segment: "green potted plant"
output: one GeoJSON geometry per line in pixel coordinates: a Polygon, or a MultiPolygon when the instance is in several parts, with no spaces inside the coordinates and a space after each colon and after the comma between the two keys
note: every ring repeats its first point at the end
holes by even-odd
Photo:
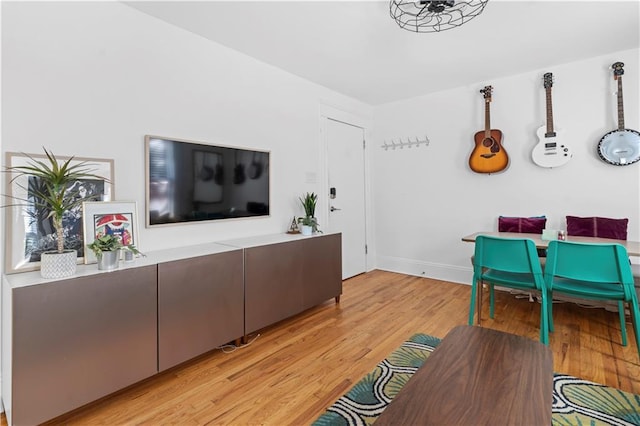
{"type": "Polygon", "coordinates": [[[79,190],[72,187],[75,182],[85,179],[97,179],[107,181],[104,177],[94,174],[88,162],[84,161],[73,164],[74,156],[64,161],[58,160],[53,153],[44,148],[46,159],[38,159],[26,154],[22,154],[29,158],[28,164],[23,166],[6,167],[5,171],[13,175],[10,183],[22,176],[31,176],[37,178],[37,184],[29,184],[29,192],[32,197],[28,200],[13,197],[20,205],[31,206],[36,210],[37,215],[52,220],[52,225],[55,231],[56,246],[58,250],[41,253],[41,277],[46,278],[60,278],[73,275],[76,269],[77,257],[77,250],[67,250],[64,245],[65,235],[63,221],[65,213],[78,208],[84,201],[95,200],[97,196],[82,196],[79,190]]]}
{"type": "Polygon", "coordinates": [[[98,269],[103,270],[109,270],[116,269],[118,265],[120,251],[125,250],[129,251],[135,255],[142,253],[132,244],[124,245],[118,235],[106,234],[96,238],[93,242],[87,245],[88,248],[93,251],[98,261],[98,269]]]}
{"type": "Polygon", "coordinates": [[[302,224],[301,229],[301,233],[304,235],[310,235],[314,232],[321,232],[319,229],[319,224],[315,216],[315,211],[317,203],[317,194],[313,193],[308,193],[303,197],[299,198],[305,212],[305,216],[298,218],[298,223],[302,224]]]}

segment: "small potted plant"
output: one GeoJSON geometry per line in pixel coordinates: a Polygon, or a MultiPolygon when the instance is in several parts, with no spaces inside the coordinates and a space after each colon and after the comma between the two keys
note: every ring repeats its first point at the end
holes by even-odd
{"type": "Polygon", "coordinates": [[[317,194],[313,193],[307,193],[304,197],[299,198],[305,212],[305,216],[298,218],[298,223],[302,224],[301,229],[301,233],[304,235],[310,235],[315,232],[321,232],[319,229],[319,225],[317,220],[315,217],[315,210],[317,202],[317,194]]]}
{"type": "Polygon", "coordinates": [[[109,270],[116,269],[118,265],[120,251],[125,250],[129,251],[135,255],[141,254],[133,244],[125,245],[123,244],[118,236],[113,234],[106,234],[98,237],[90,244],[86,246],[93,251],[98,261],[98,270],[109,270]]]}
{"type": "Polygon", "coordinates": [[[74,156],[64,161],[58,160],[53,153],[44,148],[46,159],[37,159],[32,156],[25,154],[30,160],[28,164],[24,166],[7,167],[4,171],[13,174],[10,183],[22,176],[29,176],[37,179],[37,184],[30,184],[28,191],[33,195],[30,200],[14,198],[19,205],[31,206],[45,218],[51,218],[56,240],[57,250],[41,253],[41,277],[46,278],[60,278],[70,276],[76,272],[77,254],[76,250],[65,249],[65,229],[63,225],[63,219],[66,213],[78,208],[84,201],[95,200],[97,196],[84,196],[72,185],[77,181],[87,179],[97,179],[107,181],[104,177],[94,174],[90,168],[91,164],[85,161],[72,164],[74,156]]]}

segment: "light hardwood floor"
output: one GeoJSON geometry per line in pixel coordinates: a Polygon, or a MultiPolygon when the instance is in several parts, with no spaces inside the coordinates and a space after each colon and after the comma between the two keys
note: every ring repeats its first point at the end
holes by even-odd
{"type": "MultiPolygon", "coordinates": [[[[301,425],[310,423],[382,359],[412,334],[419,332],[441,337],[454,327],[467,322],[470,286],[381,271],[374,271],[345,281],[340,305],[329,301],[304,313],[266,329],[249,345],[229,354],[216,350],[164,373],[54,420],[51,424],[155,425],[160,424],[203,425],[235,425],[254,424],[277,425],[301,425]]],[[[585,309],[569,303],[554,304],[555,331],[550,337],[555,371],[573,375],[640,394],[640,364],[631,327],[628,347],[621,347],[618,314],[598,309],[585,309]]],[[[538,339],[539,305],[503,292],[497,292],[495,320],[488,319],[488,297],[483,310],[483,326],[538,339]]]]}

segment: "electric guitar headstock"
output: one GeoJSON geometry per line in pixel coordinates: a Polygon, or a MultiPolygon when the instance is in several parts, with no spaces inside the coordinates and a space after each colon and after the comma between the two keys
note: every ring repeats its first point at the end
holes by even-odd
{"type": "Polygon", "coordinates": [[[620,75],[621,77],[624,73],[623,66],[624,68],[624,63],[620,62],[615,62],[612,66],[613,70],[614,78],[615,79],[617,80],[620,75]]]}
{"type": "Polygon", "coordinates": [[[549,72],[550,73],[545,73],[543,77],[544,87],[546,89],[551,88],[553,85],[553,74],[549,72]]]}
{"type": "Polygon", "coordinates": [[[486,102],[488,103],[491,102],[492,90],[492,86],[485,86],[484,88],[480,90],[480,93],[482,93],[486,102]]]}

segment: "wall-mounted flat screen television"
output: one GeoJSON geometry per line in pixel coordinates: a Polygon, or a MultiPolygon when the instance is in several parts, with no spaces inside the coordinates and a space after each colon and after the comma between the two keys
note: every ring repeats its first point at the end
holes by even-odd
{"type": "Polygon", "coordinates": [[[147,226],[248,217],[269,216],[270,186],[269,168],[270,152],[215,145],[172,138],[145,135],[146,166],[146,222],[147,226]]]}

